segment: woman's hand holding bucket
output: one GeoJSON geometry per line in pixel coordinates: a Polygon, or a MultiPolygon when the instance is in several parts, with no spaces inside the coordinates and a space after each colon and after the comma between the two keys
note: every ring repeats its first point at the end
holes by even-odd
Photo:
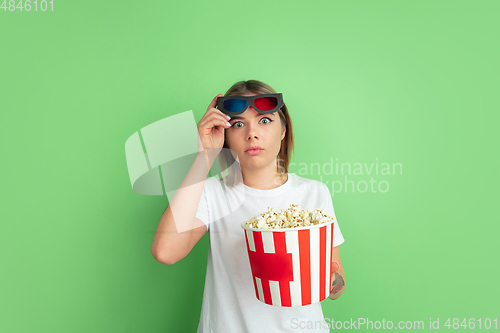
{"type": "Polygon", "coordinates": [[[328,298],[335,300],[340,297],[344,290],[345,286],[345,278],[344,273],[342,268],[340,271],[340,264],[337,262],[333,261],[332,264],[332,284],[331,289],[332,287],[330,294],[328,298]]]}

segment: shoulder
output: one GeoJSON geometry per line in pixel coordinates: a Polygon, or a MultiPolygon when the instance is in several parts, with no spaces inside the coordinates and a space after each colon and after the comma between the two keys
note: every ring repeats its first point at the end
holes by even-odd
{"type": "Polygon", "coordinates": [[[209,190],[214,190],[219,187],[221,186],[222,181],[215,177],[207,177],[205,180],[204,189],[209,190]]]}
{"type": "Polygon", "coordinates": [[[293,178],[292,189],[293,191],[313,193],[317,193],[321,195],[330,195],[328,187],[323,183],[317,180],[313,179],[306,178],[295,174],[290,174],[293,178]]]}
{"type": "Polygon", "coordinates": [[[293,173],[294,174],[290,174],[293,178],[293,183],[297,186],[306,186],[311,189],[314,190],[314,189],[324,191],[328,191],[328,187],[323,183],[317,180],[313,179],[306,178],[293,173]]]}
{"type": "Polygon", "coordinates": [[[206,178],[204,182],[205,182],[203,189],[206,193],[209,193],[213,195],[220,195],[226,193],[228,193],[234,191],[234,188],[230,188],[225,184],[223,180],[215,177],[209,177],[207,178],[206,178]]]}

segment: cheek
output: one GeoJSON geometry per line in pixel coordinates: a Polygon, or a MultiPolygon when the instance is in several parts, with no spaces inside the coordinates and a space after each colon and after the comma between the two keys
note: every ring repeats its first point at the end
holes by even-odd
{"type": "Polygon", "coordinates": [[[225,130],[225,135],[224,133],[226,143],[230,148],[233,147],[235,142],[237,143],[238,141],[236,137],[234,132],[231,132],[227,130],[225,130]]]}
{"type": "Polygon", "coordinates": [[[279,145],[282,143],[280,143],[281,141],[282,131],[282,127],[280,126],[279,125],[276,129],[275,135],[276,139],[277,140],[279,145]]]}
{"type": "Polygon", "coordinates": [[[228,140],[232,140],[230,139],[234,137],[234,132],[229,129],[225,129],[224,132],[224,137],[228,140]]]}

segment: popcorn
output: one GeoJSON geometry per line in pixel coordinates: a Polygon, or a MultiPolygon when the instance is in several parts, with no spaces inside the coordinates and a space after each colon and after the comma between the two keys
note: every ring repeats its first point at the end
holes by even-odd
{"type": "Polygon", "coordinates": [[[308,210],[302,209],[299,205],[291,204],[287,210],[281,209],[281,211],[277,211],[276,209],[268,207],[268,211],[262,214],[256,216],[247,221],[243,224],[245,227],[263,229],[271,229],[292,228],[316,225],[328,222],[334,220],[335,218],[325,213],[325,210],[319,208],[312,212],[308,210]]]}

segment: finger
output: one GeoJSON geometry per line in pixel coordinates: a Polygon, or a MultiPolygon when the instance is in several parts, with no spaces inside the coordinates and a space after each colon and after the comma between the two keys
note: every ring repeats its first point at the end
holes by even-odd
{"type": "Polygon", "coordinates": [[[217,123],[220,121],[222,121],[224,123],[228,123],[228,127],[230,127],[229,120],[224,114],[213,113],[212,116],[211,114],[207,120],[207,123],[217,123]]]}
{"type": "Polygon", "coordinates": [[[332,273],[336,272],[340,267],[340,265],[336,262],[332,262],[332,273]]]}
{"type": "Polygon", "coordinates": [[[213,119],[208,121],[202,125],[206,132],[207,133],[213,128],[215,127],[220,128],[218,127],[228,128],[232,126],[226,121],[228,120],[222,120],[218,118],[217,119],[213,119]]]}
{"type": "Polygon", "coordinates": [[[220,126],[224,126],[222,127],[227,128],[231,127],[230,123],[226,120],[220,120],[222,121],[217,121],[217,124],[220,126]]]}
{"type": "Polygon", "coordinates": [[[218,115],[219,116],[223,119],[228,120],[232,119],[231,118],[230,116],[224,113],[220,110],[216,108],[212,108],[208,110],[206,114],[210,116],[214,115],[218,115]]]}

